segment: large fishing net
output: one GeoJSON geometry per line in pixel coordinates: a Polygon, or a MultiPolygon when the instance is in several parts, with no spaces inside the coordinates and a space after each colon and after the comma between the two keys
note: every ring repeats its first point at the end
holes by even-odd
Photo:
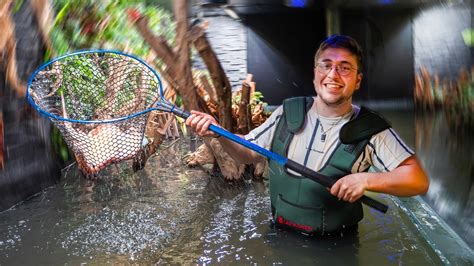
{"type": "Polygon", "coordinates": [[[61,57],[43,66],[33,74],[28,86],[28,98],[39,111],[49,116],[54,124],[60,131],[66,142],[75,155],[80,169],[87,174],[93,174],[110,164],[133,158],[142,148],[145,141],[144,136],[149,110],[160,97],[161,87],[161,82],[155,72],[146,64],[137,58],[117,52],[81,52],[61,57]]]}

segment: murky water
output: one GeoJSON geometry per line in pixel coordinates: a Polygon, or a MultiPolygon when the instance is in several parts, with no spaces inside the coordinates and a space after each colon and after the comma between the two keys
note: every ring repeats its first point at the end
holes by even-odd
{"type": "Polygon", "coordinates": [[[456,128],[449,124],[443,111],[432,113],[419,113],[415,115],[413,112],[385,111],[384,114],[403,137],[407,144],[415,149],[418,158],[430,178],[430,187],[428,193],[422,197],[471,248],[474,248],[474,133],[461,126],[456,128]]]}
{"type": "Polygon", "coordinates": [[[424,198],[436,211],[468,244],[472,248],[474,248],[474,132],[469,131],[464,128],[454,128],[450,127],[446,120],[446,116],[442,112],[432,115],[417,116],[417,129],[416,144],[418,152],[418,156],[428,172],[431,179],[430,189],[424,198]]]}
{"type": "Polygon", "coordinates": [[[384,215],[366,208],[365,217],[356,231],[323,238],[309,238],[299,234],[275,229],[270,226],[270,202],[263,183],[247,180],[236,183],[227,183],[220,178],[211,176],[201,169],[190,169],[182,166],[180,160],[189,146],[184,140],[162,144],[163,150],[156,156],[150,159],[145,169],[133,174],[128,167],[109,167],[99,180],[92,182],[80,177],[73,166],[64,172],[62,182],[10,210],[0,213],[0,265],[74,264],[88,263],[99,264],[109,263],[216,264],[242,264],[349,265],[421,264],[428,265],[442,264],[438,257],[420,236],[405,213],[394,204],[389,196],[372,195],[390,205],[390,212],[384,215]]]}

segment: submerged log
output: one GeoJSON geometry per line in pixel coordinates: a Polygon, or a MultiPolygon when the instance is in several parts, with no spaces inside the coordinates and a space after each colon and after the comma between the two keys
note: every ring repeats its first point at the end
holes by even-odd
{"type": "MultiPolygon", "coordinates": [[[[191,167],[199,165],[203,165],[210,164],[216,161],[218,164],[224,178],[228,180],[235,180],[240,178],[246,172],[246,165],[237,164],[223,149],[219,141],[214,139],[208,140],[205,139],[203,144],[194,152],[187,155],[186,164],[191,167]]],[[[240,96],[241,101],[233,105],[233,117],[235,125],[245,125],[241,127],[237,127],[232,131],[242,134],[246,134],[252,129],[263,123],[268,118],[264,111],[262,103],[254,104],[254,107],[250,103],[250,93],[253,87],[255,90],[255,83],[251,81],[252,75],[249,74],[242,85],[242,90],[237,92],[234,97],[240,96]]],[[[253,168],[253,178],[257,179],[261,178],[266,168],[266,161],[264,160],[255,163],[253,168]]],[[[217,111],[211,107],[211,113],[217,111]]]]}
{"type": "MultiPolygon", "coordinates": [[[[196,151],[192,153],[187,154],[185,160],[187,167],[195,167],[199,165],[203,165],[212,164],[217,160],[219,165],[222,176],[227,180],[239,180],[245,172],[246,168],[246,164],[237,164],[223,149],[218,140],[211,139],[208,144],[204,144],[200,145],[196,151]]],[[[257,179],[261,179],[266,169],[267,160],[262,160],[252,164],[254,165],[253,169],[252,178],[257,179]]]]}
{"type": "Polygon", "coordinates": [[[203,165],[212,164],[215,162],[215,158],[213,153],[209,146],[205,144],[202,144],[197,148],[195,152],[187,154],[185,157],[186,164],[190,167],[194,167],[199,165],[203,165]]]}
{"type": "Polygon", "coordinates": [[[216,161],[223,177],[227,180],[236,180],[240,179],[245,169],[245,164],[237,164],[224,150],[222,146],[218,140],[214,139],[210,139],[206,138],[204,141],[205,143],[199,146],[198,149],[194,152],[186,155],[185,161],[187,166],[194,167],[200,165],[214,164],[216,161]]]}
{"type": "MultiPolygon", "coordinates": [[[[161,145],[165,138],[172,137],[170,138],[175,138],[179,137],[178,127],[175,116],[169,113],[158,111],[152,111],[148,118],[145,134],[145,137],[148,143],[139,152],[135,157],[133,161],[132,166],[133,170],[136,171],[143,169],[147,161],[152,155],[156,153],[160,145],[161,145]]],[[[165,85],[164,96],[168,101],[173,102],[176,100],[176,91],[168,86],[166,82],[164,82],[165,85]]]]}
{"type": "Polygon", "coordinates": [[[234,159],[227,154],[218,140],[214,139],[210,139],[209,143],[209,147],[210,147],[214,155],[218,165],[224,178],[228,180],[235,180],[240,179],[245,169],[245,164],[240,164],[236,163],[234,159]]]}

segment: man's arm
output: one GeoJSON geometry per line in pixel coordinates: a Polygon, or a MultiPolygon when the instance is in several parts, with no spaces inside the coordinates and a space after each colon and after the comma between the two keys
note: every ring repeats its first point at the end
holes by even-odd
{"type": "Polygon", "coordinates": [[[390,172],[382,173],[370,173],[366,172],[351,174],[343,177],[336,182],[330,190],[331,194],[345,201],[353,202],[360,198],[366,190],[398,196],[413,196],[426,193],[429,186],[429,180],[414,154],[404,161],[397,167],[390,172]]]}
{"type": "Polygon", "coordinates": [[[186,125],[190,126],[199,136],[204,137],[212,137],[217,138],[220,143],[224,149],[236,162],[241,164],[252,163],[256,162],[263,159],[263,157],[257,153],[253,151],[223,137],[220,137],[213,132],[208,129],[211,124],[218,126],[220,125],[217,122],[211,115],[204,113],[196,111],[191,111],[191,115],[186,120],[186,125]]]}

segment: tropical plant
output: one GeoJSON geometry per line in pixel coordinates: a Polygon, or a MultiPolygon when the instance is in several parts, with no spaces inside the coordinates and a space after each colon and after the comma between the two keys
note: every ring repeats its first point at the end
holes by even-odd
{"type": "Polygon", "coordinates": [[[420,71],[415,78],[416,83],[414,97],[416,109],[422,111],[431,111],[442,110],[445,112],[450,128],[459,129],[474,130],[474,67],[471,67],[470,72],[466,69],[461,69],[458,76],[457,80],[451,81],[446,79],[440,80],[439,75],[433,75],[424,67],[420,65],[420,71]]]}
{"type": "Polygon", "coordinates": [[[135,0],[129,1],[104,1],[84,0],[80,1],[60,0],[54,0],[53,4],[56,15],[50,35],[54,52],[50,51],[49,57],[53,54],[63,54],[73,50],[94,48],[113,49],[130,52],[142,58],[150,58],[150,49],[133,26],[127,19],[126,15],[129,8],[133,8],[138,10],[144,15],[149,18],[149,25],[153,31],[162,36],[173,46],[175,38],[175,23],[173,22],[171,13],[155,4],[151,4],[151,1],[139,1],[135,0]]]}

